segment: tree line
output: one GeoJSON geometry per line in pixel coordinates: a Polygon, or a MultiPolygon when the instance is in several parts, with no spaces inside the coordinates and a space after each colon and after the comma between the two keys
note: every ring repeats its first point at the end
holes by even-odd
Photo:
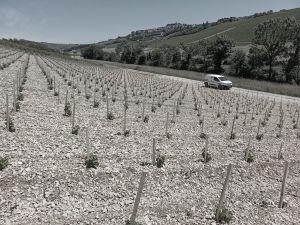
{"type": "Polygon", "coordinates": [[[114,52],[105,52],[101,47],[94,45],[89,46],[82,51],[82,57],[90,59],[95,59],[120,62],[122,63],[154,66],[165,67],[182,70],[189,70],[207,73],[224,73],[228,75],[247,78],[280,82],[300,84],[300,62],[299,58],[300,42],[300,22],[290,17],[284,18],[272,18],[256,26],[253,39],[248,54],[238,48],[234,49],[235,42],[224,35],[215,37],[209,40],[202,40],[196,43],[186,45],[182,43],[178,46],[167,45],[163,45],[155,49],[149,50],[140,44],[133,45],[126,41],[117,45],[114,52]]]}

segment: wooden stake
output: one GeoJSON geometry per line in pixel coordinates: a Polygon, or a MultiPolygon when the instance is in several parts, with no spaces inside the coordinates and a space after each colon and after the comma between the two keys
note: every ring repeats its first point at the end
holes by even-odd
{"type": "Polygon", "coordinates": [[[74,129],[75,123],[75,100],[74,98],[73,107],[72,120],[72,131],[74,129]]]}
{"type": "Polygon", "coordinates": [[[146,174],[147,174],[146,172],[142,172],[142,175],[140,180],[137,194],[135,200],[132,214],[130,218],[130,223],[135,223],[136,218],[138,209],[138,207],[140,200],[143,189],[144,184],[145,182],[146,174]]]}
{"type": "Polygon", "coordinates": [[[9,130],[10,117],[9,112],[9,101],[8,94],[6,94],[6,123],[7,121],[6,126],[8,132],[9,130]]]}
{"type": "Polygon", "coordinates": [[[126,106],[124,106],[124,117],[123,130],[123,134],[127,133],[126,132],[126,115],[127,113],[126,106]]]}
{"type": "Polygon", "coordinates": [[[156,140],[157,139],[153,138],[153,147],[152,151],[153,149],[152,154],[152,165],[155,166],[156,164],[156,140]]]}
{"type": "Polygon", "coordinates": [[[284,173],[283,178],[281,191],[279,203],[279,208],[283,208],[283,201],[285,189],[287,176],[288,172],[289,164],[289,162],[285,162],[284,173]]]}
{"type": "Polygon", "coordinates": [[[167,112],[166,125],[166,136],[168,133],[169,119],[169,112],[167,112]]]}
{"type": "Polygon", "coordinates": [[[221,211],[223,207],[225,195],[231,173],[232,168],[232,164],[229,164],[227,168],[227,173],[225,181],[223,185],[223,187],[219,201],[219,202],[216,213],[216,221],[220,220],[219,219],[219,216],[221,211]]]}

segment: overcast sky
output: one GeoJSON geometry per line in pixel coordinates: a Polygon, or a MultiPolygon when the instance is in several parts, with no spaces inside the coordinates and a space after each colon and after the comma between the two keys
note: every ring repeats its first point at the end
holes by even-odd
{"type": "Polygon", "coordinates": [[[300,7],[300,0],[106,0],[108,1],[100,0],[0,0],[0,38],[20,38],[36,41],[42,41],[56,43],[93,43],[128,34],[132,31],[142,29],[163,26],[169,23],[178,22],[192,24],[198,24],[207,21],[215,21],[219,18],[234,16],[243,16],[269,10],[277,11],[281,9],[287,9],[300,7]]]}

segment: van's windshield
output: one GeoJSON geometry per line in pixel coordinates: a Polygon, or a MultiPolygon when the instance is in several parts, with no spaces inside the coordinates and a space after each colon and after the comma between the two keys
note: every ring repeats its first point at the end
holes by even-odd
{"type": "Polygon", "coordinates": [[[219,77],[219,80],[223,81],[227,81],[227,78],[223,77],[219,77]]]}

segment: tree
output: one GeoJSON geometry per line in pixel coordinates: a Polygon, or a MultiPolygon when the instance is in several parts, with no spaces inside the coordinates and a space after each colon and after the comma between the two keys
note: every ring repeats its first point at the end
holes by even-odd
{"type": "Polygon", "coordinates": [[[104,54],[105,54],[101,47],[94,45],[89,45],[88,47],[83,49],[81,53],[83,55],[81,56],[88,59],[92,59],[103,60],[104,58],[104,54]]]}
{"type": "Polygon", "coordinates": [[[286,64],[284,64],[283,68],[285,75],[285,81],[291,83],[293,79],[299,84],[299,77],[298,79],[299,71],[297,74],[298,69],[300,65],[299,59],[300,57],[300,22],[293,19],[292,21],[292,25],[291,29],[289,33],[289,38],[290,46],[289,46],[287,54],[289,57],[286,64]]]}
{"type": "Polygon", "coordinates": [[[240,75],[240,72],[243,67],[244,63],[245,65],[246,59],[246,53],[245,55],[244,51],[240,50],[237,50],[233,53],[232,58],[232,65],[235,70],[235,74],[238,75],[240,75]]]}
{"type": "Polygon", "coordinates": [[[221,67],[223,60],[227,58],[228,57],[232,47],[234,46],[233,41],[224,36],[217,36],[216,40],[212,41],[210,44],[209,50],[212,55],[212,57],[214,68],[214,72],[219,73],[223,72],[224,71],[222,67],[221,67]]]}
{"type": "Polygon", "coordinates": [[[267,65],[269,66],[268,77],[269,81],[274,79],[273,66],[275,60],[279,56],[285,51],[287,38],[290,28],[292,22],[291,18],[287,17],[288,18],[273,18],[259,24],[255,29],[253,43],[261,46],[267,57],[267,65]]]}

